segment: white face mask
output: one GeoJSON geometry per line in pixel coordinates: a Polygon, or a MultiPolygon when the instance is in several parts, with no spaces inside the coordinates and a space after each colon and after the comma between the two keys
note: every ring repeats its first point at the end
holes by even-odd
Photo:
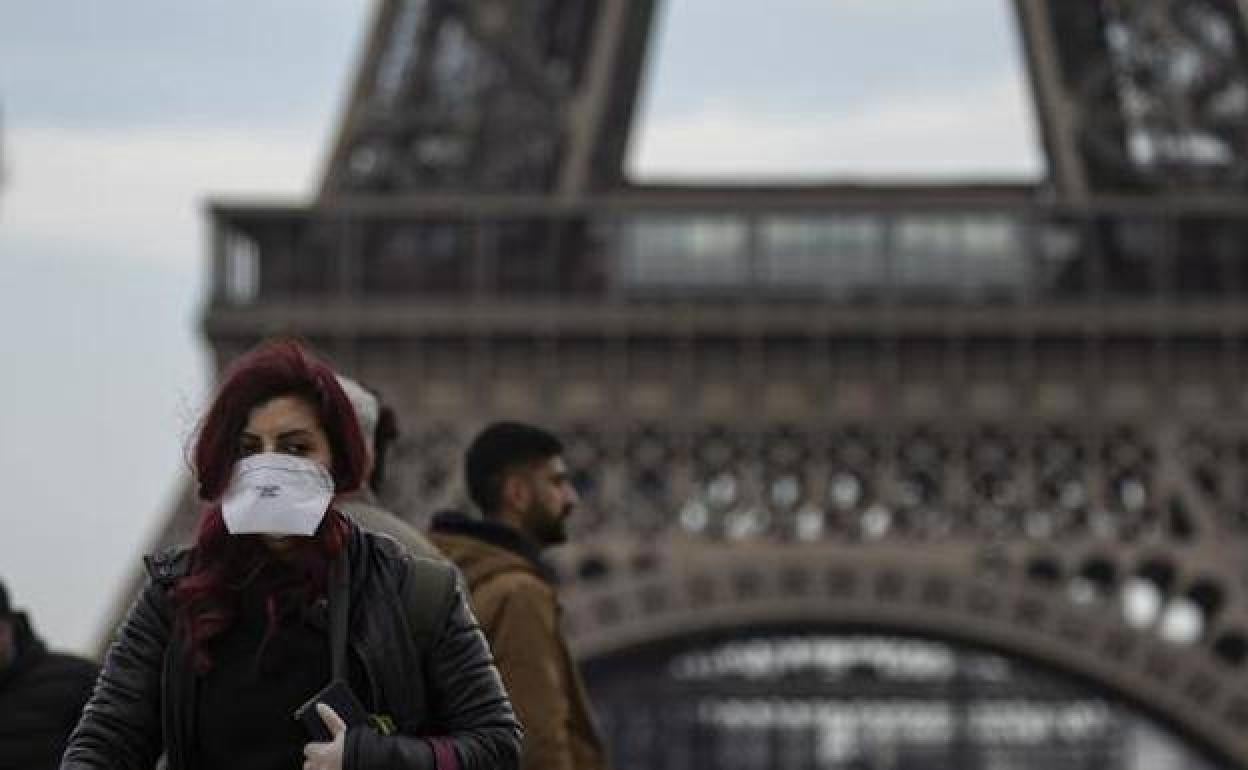
{"type": "Polygon", "coordinates": [[[333,480],[327,470],[318,463],[305,458],[279,453],[260,453],[245,457],[237,462],[228,488],[222,500],[222,512],[227,530],[233,534],[313,535],[323,518],[334,494],[333,480]]]}

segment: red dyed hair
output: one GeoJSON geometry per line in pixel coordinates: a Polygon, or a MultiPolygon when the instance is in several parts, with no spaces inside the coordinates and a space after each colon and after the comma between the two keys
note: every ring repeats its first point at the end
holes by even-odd
{"type": "Polygon", "coordinates": [[[350,526],[344,517],[331,509],[312,538],[294,538],[280,561],[285,568],[270,576],[264,568],[277,562],[272,551],[258,535],[229,535],[219,506],[240,455],[241,435],[253,410],[277,397],[292,396],[305,401],[314,411],[331,447],[331,474],[338,494],[354,491],[366,480],[367,450],[350,402],[340,387],[332,369],[292,340],[280,340],[263,344],[235,361],[228,370],[202,421],[191,457],[199,497],[204,503],[197,532],[190,573],[179,581],[173,592],[178,623],[185,633],[192,662],[200,673],[213,666],[206,644],[230,628],[237,614],[239,592],[258,575],[266,575],[253,587],[261,592],[268,619],[267,642],[285,614],[324,594],[330,562],[345,548],[350,526]]]}

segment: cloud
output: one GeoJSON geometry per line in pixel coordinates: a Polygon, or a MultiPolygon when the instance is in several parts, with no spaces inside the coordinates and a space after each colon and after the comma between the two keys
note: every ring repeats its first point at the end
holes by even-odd
{"type": "Polygon", "coordinates": [[[149,130],[108,132],[55,129],[16,131],[6,138],[7,184],[0,202],[0,254],[53,253],[89,262],[104,254],[142,265],[201,259],[203,236],[200,224],[205,195],[307,196],[321,163],[321,138],[310,131],[226,132],[149,130]]]}
{"type": "Polygon", "coordinates": [[[120,4],[71,0],[67,3],[0,3],[0,90],[9,120],[39,126],[114,128],[183,125],[230,127],[289,125],[322,118],[328,109],[339,109],[354,58],[363,46],[373,0],[255,0],[245,3],[204,2],[179,4],[175,13],[165,0],[126,0],[120,4]]]}
{"type": "Polygon", "coordinates": [[[306,196],[323,150],[316,132],[92,131],[25,129],[7,135],[8,183],[0,199],[0,358],[10,363],[0,387],[0,480],[9,498],[8,538],[0,538],[0,561],[6,581],[55,645],[87,651],[118,587],[137,565],[137,554],[166,512],[182,471],[183,448],[201,401],[208,372],[195,329],[206,274],[202,206],[205,194],[306,196]],[[46,554],[64,550],[69,529],[75,542],[91,545],[70,558],[90,557],[93,569],[65,572],[61,560],[49,562],[46,554]]]}
{"type": "Polygon", "coordinates": [[[99,263],[85,264],[49,253],[33,258],[5,254],[0,260],[0,357],[8,363],[0,389],[0,482],[6,491],[6,511],[0,515],[6,536],[0,538],[0,578],[8,582],[16,602],[32,611],[37,626],[53,645],[88,652],[119,586],[138,565],[138,557],[168,506],[182,473],[182,445],[190,431],[206,380],[206,362],[194,338],[193,309],[203,287],[192,265],[150,265],[140,270],[106,254],[102,243],[99,263]],[[79,562],[90,567],[65,567],[79,562]]]}
{"type": "Polygon", "coordinates": [[[839,109],[814,109],[799,113],[761,113],[742,103],[708,102],[685,114],[641,121],[628,166],[638,180],[701,177],[799,178],[817,180],[833,177],[936,177],[988,176],[1034,178],[1043,173],[1043,160],[1023,84],[1013,77],[1000,77],[940,92],[894,93],[850,113],[839,109]]]}
{"type": "Polygon", "coordinates": [[[820,104],[841,112],[856,112],[881,99],[922,91],[956,93],[968,79],[995,73],[1024,71],[1022,53],[1010,3],[994,0],[771,0],[763,12],[755,3],[726,3],[721,0],[684,0],[662,4],[651,39],[643,104],[646,111],[668,116],[685,115],[709,101],[740,102],[752,110],[778,113],[820,104]]]}

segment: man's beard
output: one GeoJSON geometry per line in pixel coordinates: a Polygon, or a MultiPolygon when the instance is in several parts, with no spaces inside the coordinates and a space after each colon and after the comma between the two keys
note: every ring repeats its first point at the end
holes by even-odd
{"type": "Polygon", "coordinates": [[[538,506],[531,514],[531,535],[543,546],[551,546],[563,544],[567,541],[566,521],[571,512],[571,506],[567,506],[557,514],[549,514],[538,506]]]}

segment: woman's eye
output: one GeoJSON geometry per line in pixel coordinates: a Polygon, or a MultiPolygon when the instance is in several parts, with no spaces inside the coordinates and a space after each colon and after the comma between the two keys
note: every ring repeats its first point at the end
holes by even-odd
{"type": "Polygon", "coordinates": [[[254,444],[244,444],[240,446],[240,456],[247,456],[253,455],[259,452],[259,447],[254,444]]]}
{"type": "Polygon", "coordinates": [[[298,444],[283,445],[282,450],[284,453],[301,456],[306,454],[309,450],[306,445],[298,444]]]}

